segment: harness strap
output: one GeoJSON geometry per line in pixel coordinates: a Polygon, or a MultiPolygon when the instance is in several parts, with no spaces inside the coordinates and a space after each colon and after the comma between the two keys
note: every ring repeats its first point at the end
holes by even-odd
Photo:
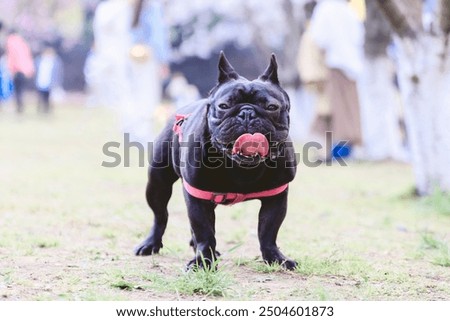
{"type": "Polygon", "coordinates": [[[179,141],[183,140],[182,139],[182,127],[181,127],[184,122],[185,121],[186,121],[189,115],[177,114],[175,116],[175,122],[172,129],[173,129],[174,133],[178,135],[179,141]]]}
{"type": "Polygon", "coordinates": [[[185,181],[187,180],[183,180],[183,185],[187,192],[192,196],[201,199],[205,200],[209,200],[216,204],[232,205],[249,199],[253,199],[257,198],[274,196],[279,194],[286,190],[289,184],[285,184],[276,188],[259,192],[250,193],[246,194],[238,193],[218,193],[197,189],[185,181]]]}

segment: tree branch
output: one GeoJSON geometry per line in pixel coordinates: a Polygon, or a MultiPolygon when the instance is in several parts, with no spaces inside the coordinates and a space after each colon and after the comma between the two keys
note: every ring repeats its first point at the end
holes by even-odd
{"type": "Polygon", "coordinates": [[[385,15],[392,26],[393,30],[401,37],[416,38],[417,32],[408,20],[405,12],[402,12],[401,8],[398,5],[398,1],[390,0],[376,0],[378,5],[385,15]]]}
{"type": "Polygon", "coordinates": [[[386,55],[386,49],[391,41],[392,32],[392,28],[385,15],[380,9],[378,5],[375,0],[366,0],[366,16],[365,25],[366,29],[365,36],[365,43],[364,48],[367,56],[373,58],[386,55]]]}
{"type": "Polygon", "coordinates": [[[140,20],[140,16],[143,8],[144,2],[144,0],[137,0],[137,1],[134,8],[134,13],[132,23],[132,27],[134,28],[138,27],[140,20]]]}
{"type": "Polygon", "coordinates": [[[441,0],[440,20],[440,25],[442,30],[446,35],[450,34],[450,0],[441,0]]]}

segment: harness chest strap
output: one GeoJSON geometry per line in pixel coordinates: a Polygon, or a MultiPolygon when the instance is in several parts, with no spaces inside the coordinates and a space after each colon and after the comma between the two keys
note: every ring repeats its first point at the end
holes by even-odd
{"type": "Polygon", "coordinates": [[[239,193],[217,193],[198,189],[192,186],[183,179],[183,185],[187,192],[192,196],[200,199],[212,201],[216,204],[220,204],[231,205],[250,199],[274,196],[279,194],[286,190],[289,184],[285,184],[276,188],[259,192],[249,193],[245,194],[239,193]]]}

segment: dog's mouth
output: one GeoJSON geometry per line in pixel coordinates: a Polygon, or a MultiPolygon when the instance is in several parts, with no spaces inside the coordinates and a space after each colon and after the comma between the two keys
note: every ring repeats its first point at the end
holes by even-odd
{"type": "Polygon", "coordinates": [[[262,158],[266,157],[269,153],[269,143],[267,139],[263,134],[259,133],[250,134],[246,133],[238,137],[234,143],[232,150],[232,155],[238,155],[247,158],[262,157],[262,158]]]}
{"type": "Polygon", "coordinates": [[[242,167],[246,167],[248,168],[255,167],[269,158],[273,160],[278,156],[278,143],[274,142],[269,142],[267,138],[263,134],[259,133],[249,134],[251,133],[245,133],[238,137],[234,142],[226,144],[220,144],[224,147],[222,149],[228,157],[242,167]]]}
{"type": "Polygon", "coordinates": [[[245,133],[238,137],[234,143],[231,149],[231,154],[227,153],[228,156],[234,161],[243,167],[251,167],[256,166],[260,163],[264,161],[269,153],[269,143],[267,139],[263,134],[259,133],[249,134],[251,133],[245,133]]]}

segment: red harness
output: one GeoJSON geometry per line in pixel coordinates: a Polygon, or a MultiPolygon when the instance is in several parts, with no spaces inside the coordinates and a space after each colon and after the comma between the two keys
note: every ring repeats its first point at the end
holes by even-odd
{"type": "Polygon", "coordinates": [[[187,121],[187,119],[189,115],[176,114],[175,117],[175,122],[172,129],[173,129],[174,133],[178,135],[178,138],[180,142],[182,139],[182,128],[181,126],[186,119],[187,121]]]}
{"type": "MultiPolygon", "coordinates": [[[[259,198],[275,196],[283,192],[288,188],[288,183],[275,188],[259,192],[249,193],[245,194],[239,193],[219,193],[207,191],[202,190],[194,187],[188,183],[183,179],[183,185],[186,191],[192,196],[201,199],[210,201],[216,204],[231,205],[251,199],[255,199],[259,198]]],[[[179,141],[181,141],[182,137],[182,126],[183,122],[187,120],[188,115],[183,115],[177,114],[173,128],[174,133],[178,135],[179,141]]]]}
{"type": "Polygon", "coordinates": [[[187,192],[192,196],[201,199],[205,200],[209,200],[216,204],[231,205],[251,199],[274,196],[279,194],[286,190],[289,184],[285,184],[279,187],[272,189],[259,192],[249,193],[245,194],[237,193],[218,193],[207,191],[201,190],[194,187],[189,184],[183,179],[183,185],[187,192]]]}

